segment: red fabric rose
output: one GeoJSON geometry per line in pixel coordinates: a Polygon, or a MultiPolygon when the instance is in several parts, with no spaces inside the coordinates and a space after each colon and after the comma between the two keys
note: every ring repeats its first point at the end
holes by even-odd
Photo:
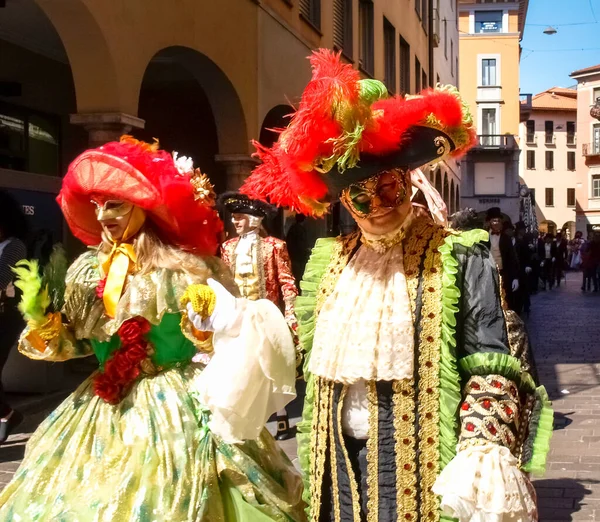
{"type": "Polygon", "coordinates": [[[99,299],[103,299],[103,296],[107,279],[108,278],[104,278],[104,279],[99,280],[98,284],[95,290],[96,295],[99,299]]]}
{"type": "Polygon", "coordinates": [[[138,364],[146,358],[148,357],[147,343],[141,343],[139,342],[128,345],[127,350],[124,351],[123,356],[127,358],[131,363],[138,364]]]}
{"type": "Polygon", "coordinates": [[[108,403],[112,404],[116,404],[120,401],[122,389],[119,385],[113,382],[104,374],[100,374],[95,378],[94,387],[95,394],[108,403]]]}
{"type": "Polygon", "coordinates": [[[148,333],[150,329],[150,325],[145,319],[139,318],[135,318],[124,322],[118,330],[118,334],[121,339],[122,344],[125,345],[136,342],[142,338],[144,334],[148,333]]]}

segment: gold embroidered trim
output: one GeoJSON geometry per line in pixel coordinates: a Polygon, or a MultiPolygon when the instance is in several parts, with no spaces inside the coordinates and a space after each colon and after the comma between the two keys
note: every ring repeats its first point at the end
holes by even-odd
{"type": "Polygon", "coordinates": [[[378,395],[375,381],[366,382],[369,417],[369,430],[367,444],[367,494],[368,498],[367,505],[367,522],[378,522],[379,506],[379,499],[378,495],[379,481],[378,472],[379,468],[378,455],[379,448],[378,443],[378,395]]]}
{"type": "MultiPolygon", "coordinates": [[[[334,435],[334,427],[332,411],[330,409],[328,416],[329,421],[328,424],[330,436],[329,437],[329,444],[330,464],[332,484],[332,501],[334,513],[334,518],[335,522],[341,522],[340,505],[339,495],[337,493],[339,489],[337,462],[336,443],[334,435]]],[[[329,399],[330,408],[333,408],[333,399],[334,382],[329,382],[327,391],[329,399]]]]}
{"type": "MultiPolygon", "coordinates": [[[[417,520],[417,492],[416,488],[417,480],[415,422],[415,385],[414,378],[393,382],[394,433],[395,441],[397,513],[398,520],[417,520]]],[[[415,321],[417,293],[420,273],[419,268],[424,251],[433,233],[433,227],[430,221],[419,221],[413,225],[403,246],[404,264],[413,319],[415,321]]]]}
{"type": "Polygon", "coordinates": [[[444,239],[446,233],[442,227],[436,228],[426,254],[423,268],[422,295],[421,329],[419,346],[420,350],[418,359],[419,385],[418,399],[419,407],[419,460],[421,495],[420,513],[423,521],[439,520],[439,498],[431,491],[439,472],[439,370],[442,314],[442,301],[440,297],[442,285],[442,269],[441,256],[438,250],[444,239]]]}
{"type": "Polygon", "coordinates": [[[351,462],[346,448],[344,442],[341,421],[342,412],[344,400],[347,392],[347,386],[344,385],[339,399],[337,414],[338,421],[337,426],[337,431],[349,476],[351,491],[353,511],[354,522],[361,522],[361,514],[360,499],[358,490],[358,486],[351,462]]]}
{"type": "Polygon", "coordinates": [[[415,392],[413,378],[393,382],[394,435],[395,439],[396,478],[397,513],[398,520],[417,520],[416,465],[415,438],[415,392]]]}
{"type": "Polygon", "coordinates": [[[330,263],[327,270],[320,283],[317,298],[315,310],[315,316],[317,317],[323,305],[331,293],[332,293],[343,270],[348,263],[351,254],[354,250],[360,239],[360,233],[357,232],[348,236],[339,238],[334,245],[330,263]]]}
{"type": "Polygon", "coordinates": [[[310,485],[312,502],[311,517],[311,521],[318,522],[320,515],[322,488],[322,482],[324,471],[327,448],[328,432],[327,428],[328,424],[330,389],[329,383],[319,378],[315,378],[315,407],[313,418],[312,433],[315,434],[311,439],[311,464],[310,485]]]}

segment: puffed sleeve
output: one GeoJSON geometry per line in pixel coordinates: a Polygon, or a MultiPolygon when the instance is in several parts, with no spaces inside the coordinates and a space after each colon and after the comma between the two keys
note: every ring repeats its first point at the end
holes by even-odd
{"type": "Polygon", "coordinates": [[[282,241],[278,241],[275,245],[277,273],[278,282],[285,307],[285,318],[291,328],[295,331],[297,327],[294,308],[295,302],[298,292],[294,276],[292,272],[290,259],[286,243],[282,241]]]}
{"type": "Polygon", "coordinates": [[[535,497],[529,480],[522,470],[519,461],[527,433],[527,426],[530,416],[525,406],[536,391],[531,376],[521,368],[521,362],[511,354],[504,311],[502,307],[498,274],[486,248],[479,243],[468,247],[456,244],[453,254],[459,262],[456,280],[460,293],[456,329],[458,366],[462,375],[462,401],[457,415],[460,421],[460,432],[456,455],[442,471],[435,484],[434,491],[441,496],[441,506],[444,512],[460,521],[495,522],[507,519],[525,522],[537,521],[535,497]]]}

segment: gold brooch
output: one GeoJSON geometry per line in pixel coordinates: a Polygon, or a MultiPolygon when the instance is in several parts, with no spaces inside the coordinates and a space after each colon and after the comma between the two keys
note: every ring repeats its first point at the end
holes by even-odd
{"type": "Polygon", "coordinates": [[[207,175],[201,173],[200,169],[196,168],[190,176],[190,182],[194,190],[194,199],[203,203],[214,206],[216,198],[216,194],[212,185],[207,175]]]}

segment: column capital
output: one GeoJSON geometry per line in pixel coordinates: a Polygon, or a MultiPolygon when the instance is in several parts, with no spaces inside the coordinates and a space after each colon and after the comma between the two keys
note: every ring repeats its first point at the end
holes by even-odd
{"type": "Polygon", "coordinates": [[[89,146],[96,147],[108,142],[118,140],[121,135],[129,133],[134,128],[144,128],[145,121],[135,116],[123,113],[78,113],[70,115],[70,123],[76,125],[82,126],[89,134],[89,146]]]}

